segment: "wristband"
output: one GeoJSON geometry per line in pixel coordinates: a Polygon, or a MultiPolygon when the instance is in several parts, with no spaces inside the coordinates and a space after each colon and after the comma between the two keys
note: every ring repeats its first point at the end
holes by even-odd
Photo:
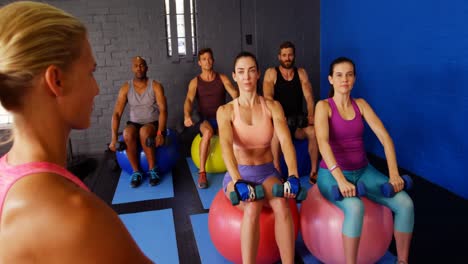
{"type": "Polygon", "coordinates": [[[157,136],[163,135],[161,131],[159,129],[157,132],[157,136]]]}
{"type": "Polygon", "coordinates": [[[330,168],[329,167],[329,172],[331,172],[336,169],[340,167],[336,164],[334,165],[330,168]]]}

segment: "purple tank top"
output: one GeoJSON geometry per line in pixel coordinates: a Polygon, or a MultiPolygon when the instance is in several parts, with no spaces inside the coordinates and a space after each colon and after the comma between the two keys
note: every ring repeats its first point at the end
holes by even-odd
{"type": "MultiPolygon", "coordinates": [[[[340,114],[333,99],[329,97],[328,102],[331,109],[331,116],[329,119],[329,142],[337,163],[342,170],[356,170],[365,167],[368,163],[363,140],[364,124],[360,111],[354,99],[350,99],[356,116],[351,120],[344,120],[340,114]]],[[[323,159],[320,163],[320,167],[324,168],[328,168],[323,159]]]]}
{"type": "Polygon", "coordinates": [[[83,182],[71,173],[64,168],[58,165],[52,163],[46,162],[35,162],[27,163],[16,166],[12,166],[8,164],[6,159],[7,155],[0,158],[0,219],[1,219],[4,202],[7,194],[12,185],[19,180],[26,176],[37,173],[44,173],[42,172],[54,173],[60,175],[74,183],[81,188],[87,191],[90,191],[83,182]]]}
{"type": "Polygon", "coordinates": [[[199,75],[197,78],[197,91],[196,95],[198,103],[198,111],[202,119],[216,118],[216,112],[219,106],[223,105],[225,102],[225,98],[226,94],[224,85],[218,73],[216,75],[213,81],[209,82],[204,81],[199,75]]]}

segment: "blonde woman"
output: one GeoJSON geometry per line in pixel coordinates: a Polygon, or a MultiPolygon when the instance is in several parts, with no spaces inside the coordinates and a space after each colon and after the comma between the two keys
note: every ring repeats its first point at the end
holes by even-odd
{"type": "Polygon", "coordinates": [[[100,91],[93,75],[96,65],[87,36],[86,28],[77,19],[61,10],[46,4],[31,2],[15,2],[0,8],[0,100],[4,108],[12,114],[14,119],[13,126],[14,143],[10,151],[0,159],[0,263],[151,263],[140,250],[118,217],[108,206],[92,193],[73,175],[64,169],[66,162],[66,143],[71,129],[84,129],[89,127],[94,98],[100,91]]]}

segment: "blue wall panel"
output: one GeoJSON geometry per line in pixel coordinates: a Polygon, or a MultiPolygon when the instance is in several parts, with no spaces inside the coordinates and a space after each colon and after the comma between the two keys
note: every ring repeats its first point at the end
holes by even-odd
{"type": "MultiPolygon", "coordinates": [[[[395,143],[399,166],[409,170],[463,197],[468,199],[468,178],[465,174],[468,155],[467,123],[468,115],[468,31],[466,25],[468,14],[468,2],[461,0],[448,1],[424,0],[403,1],[405,0],[383,1],[360,0],[356,1],[327,0],[321,2],[321,97],[325,99],[329,86],[327,78],[329,63],[338,56],[347,56],[355,61],[357,68],[357,79],[352,95],[356,97],[364,97],[371,105],[382,120],[389,131],[395,143]]],[[[367,128],[366,135],[366,150],[384,158],[383,149],[375,136],[367,128]]]]}

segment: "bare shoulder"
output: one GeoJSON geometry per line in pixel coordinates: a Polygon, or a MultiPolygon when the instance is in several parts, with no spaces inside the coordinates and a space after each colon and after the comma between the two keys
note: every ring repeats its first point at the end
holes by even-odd
{"type": "Polygon", "coordinates": [[[221,80],[224,81],[229,80],[229,78],[227,77],[228,76],[222,73],[218,73],[220,77],[221,80]]]}
{"type": "Polygon", "coordinates": [[[129,82],[125,82],[124,85],[123,83],[120,89],[120,93],[128,93],[129,87],[130,87],[129,82]]]}
{"type": "Polygon", "coordinates": [[[269,78],[274,78],[272,79],[276,78],[277,73],[275,68],[273,67],[268,68],[265,72],[265,77],[266,79],[268,75],[269,78]]]}
{"type": "Polygon", "coordinates": [[[220,106],[217,111],[218,113],[223,114],[230,114],[232,113],[234,109],[234,105],[233,104],[234,100],[231,101],[225,104],[220,106]]]}
{"type": "Polygon", "coordinates": [[[370,106],[366,100],[362,98],[355,98],[354,100],[359,108],[362,114],[364,113],[366,109],[370,108],[370,106]]]}
{"type": "Polygon", "coordinates": [[[282,112],[283,110],[281,105],[278,101],[270,99],[264,98],[265,100],[266,105],[269,110],[273,113],[277,113],[278,111],[282,112]]]}
{"type": "Polygon", "coordinates": [[[298,68],[298,73],[301,80],[306,79],[308,79],[308,76],[306,70],[303,68],[298,68]]]}
{"type": "Polygon", "coordinates": [[[317,111],[320,110],[329,110],[330,108],[330,106],[328,100],[324,99],[323,100],[319,100],[316,105],[316,109],[317,111]]]}
{"type": "Polygon", "coordinates": [[[63,177],[49,173],[34,174],[20,180],[11,188],[7,198],[5,216],[2,220],[2,235],[7,234],[1,240],[9,241],[8,236],[23,238],[15,241],[16,245],[6,245],[12,249],[11,253],[20,256],[29,255],[52,262],[63,259],[63,263],[75,263],[77,259],[83,260],[89,258],[97,260],[104,260],[110,256],[109,246],[113,244],[118,255],[119,247],[125,245],[129,247],[129,253],[123,253],[124,257],[128,254],[139,255],[136,245],[132,246],[132,239],[114,212],[102,201],[93,194],[82,189],[63,177]],[[100,253],[93,248],[104,250],[100,253]],[[22,206],[13,206],[18,203],[22,206]]]}
{"type": "Polygon", "coordinates": [[[152,82],[152,86],[155,88],[162,88],[162,84],[156,80],[153,80],[152,82]]]}

